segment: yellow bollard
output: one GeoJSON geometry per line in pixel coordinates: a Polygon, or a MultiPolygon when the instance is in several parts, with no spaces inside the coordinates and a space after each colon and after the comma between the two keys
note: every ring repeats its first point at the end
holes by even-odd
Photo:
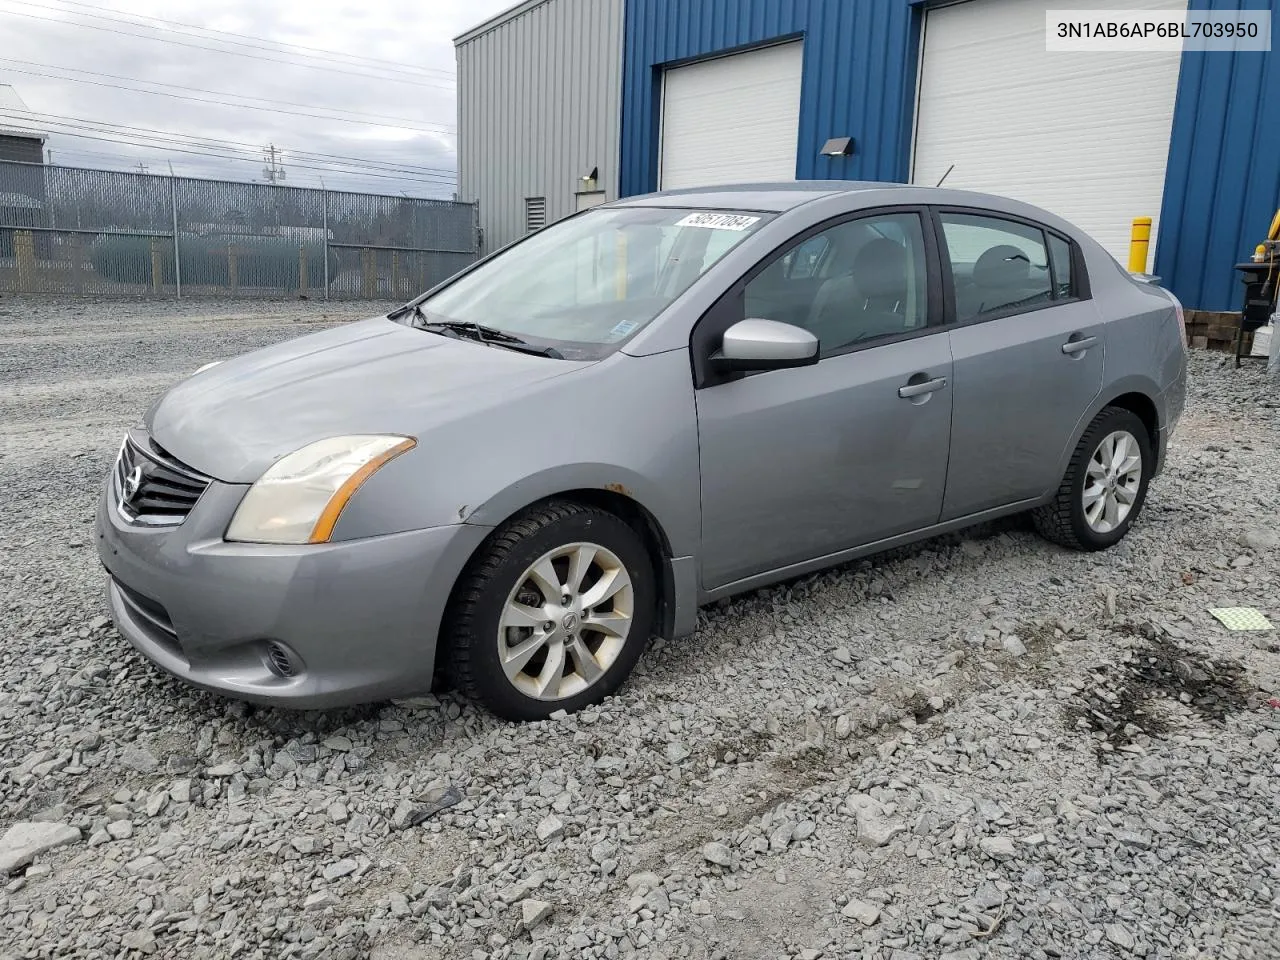
{"type": "Polygon", "coordinates": [[[1152,221],[1151,217],[1138,217],[1132,221],[1128,270],[1132,273],[1146,273],[1152,221]]]}

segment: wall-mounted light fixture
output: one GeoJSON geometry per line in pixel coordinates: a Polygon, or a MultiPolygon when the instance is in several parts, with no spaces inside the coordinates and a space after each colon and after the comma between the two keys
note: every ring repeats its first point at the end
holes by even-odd
{"type": "Polygon", "coordinates": [[[854,148],[854,140],[850,137],[838,137],[828,139],[820,151],[820,155],[831,157],[842,157],[852,155],[854,148]]]}
{"type": "Polygon", "coordinates": [[[590,171],[580,177],[581,189],[582,192],[590,192],[595,190],[596,184],[598,177],[598,167],[593,167],[590,171]]]}

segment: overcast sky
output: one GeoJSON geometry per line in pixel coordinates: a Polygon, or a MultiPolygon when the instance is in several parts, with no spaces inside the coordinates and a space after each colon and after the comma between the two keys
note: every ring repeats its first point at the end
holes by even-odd
{"type": "MultiPolygon", "coordinates": [[[[47,132],[55,164],[126,169],[142,163],[153,173],[167,172],[170,161],[178,174],[241,180],[263,179],[261,149],[272,142],[281,149],[288,183],[363,190],[418,196],[449,196],[456,187],[456,100],[453,37],[514,4],[515,0],[79,0],[0,0],[0,84],[11,83],[47,132]],[[203,102],[138,92],[138,88],[207,101],[203,102]]],[[[0,127],[13,123],[13,116],[0,113],[0,127]]]]}

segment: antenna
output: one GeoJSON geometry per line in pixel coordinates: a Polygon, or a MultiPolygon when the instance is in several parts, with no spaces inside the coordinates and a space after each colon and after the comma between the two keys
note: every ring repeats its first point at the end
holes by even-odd
{"type": "Polygon", "coordinates": [[[940,187],[950,174],[954,168],[956,164],[952,163],[935,186],[935,188],[940,187]]]}

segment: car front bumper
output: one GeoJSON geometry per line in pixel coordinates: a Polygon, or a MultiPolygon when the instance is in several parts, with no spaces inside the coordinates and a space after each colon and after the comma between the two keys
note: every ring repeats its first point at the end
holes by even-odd
{"type": "Polygon", "coordinates": [[[118,629],[139,651],[168,673],[199,687],[237,699],[300,709],[328,708],[426,692],[431,686],[440,619],[455,580],[490,528],[461,524],[327,544],[284,546],[225,542],[221,534],[247,487],[213,482],[178,527],[148,528],[131,524],[116,511],[114,483],[109,477],[100,496],[96,520],[98,553],[107,571],[111,612],[118,629]]]}

